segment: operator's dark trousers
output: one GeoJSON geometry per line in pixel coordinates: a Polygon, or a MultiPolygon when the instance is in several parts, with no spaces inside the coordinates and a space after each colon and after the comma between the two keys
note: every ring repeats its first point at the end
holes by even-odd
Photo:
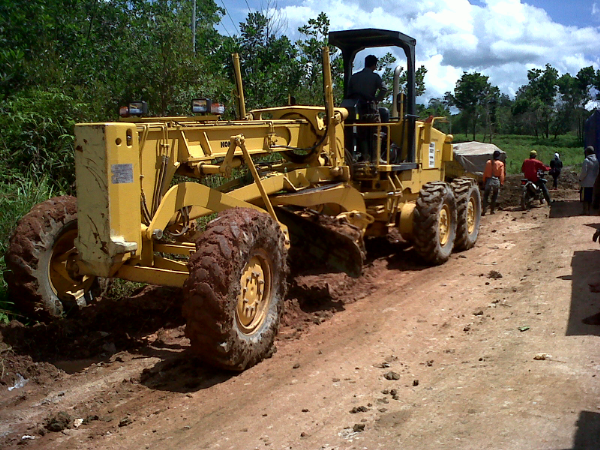
{"type": "Polygon", "coordinates": [[[560,175],[560,172],[556,172],[558,173],[553,173],[551,174],[553,178],[553,189],[557,189],[558,185],[558,179],[560,175]]]}

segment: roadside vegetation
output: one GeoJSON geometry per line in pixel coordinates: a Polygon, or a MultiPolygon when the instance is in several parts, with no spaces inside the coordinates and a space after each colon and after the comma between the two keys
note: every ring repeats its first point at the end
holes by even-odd
{"type": "MultiPolygon", "coordinates": [[[[563,162],[565,167],[571,167],[575,172],[579,170],[584,158],[583,153],[583,147],[580,139],[572,132],[555,137],[546,138],[527,135],[498,135],[494,137],[493,143],[507,153],[506,167],[508,174],[519,174],[523,160],[529,158],[529,154],[531,150],[536,150],[538,154],[537,158],[548,165],[554,157],[555,153],[559,153],[560,157],[563,162]]],[[[455,136],[454,143],[467,142],[472,140],[470,135],[467,139],[463,135],[455,136]]],[[[475,139],[476,141],[483,142],[483,134],[477,133],[475,139]]]]}
{"type": "MultiPolygon", "coordinates": [[[[192,2],[185,0],[60,0],[33,0],[26,2],[0,0],[0,211],[0,273],[5,270],[4,256],[10,234],[19,219],[35,204],[57,195],[74,194],[73,127],[77,122],[116,121],[119,106],[138,100],[147,101],[151,115],[186,115],[192,98],[205,97],[226,105],[225,118],[233,118],[234,92],[232,53],[239,53],[248,109],[286,104],[292,97],[299,104],[323,104],[321,48],[327,44],[330,21],[323,12],[298,29],[299,40],[292,41],[273,1],[268,1],[264,10],[250,13],[237,27],[238,34],[223,36],[217,32],[216,25],[222,20],[230,21],[226,10],[213,0],[199,0],[195,21],[195,49],[192,43],[192,2]]],[[[504,95],[480,72],[466,73],[458,80],[454,91],[418,107],[422,119],[430,115],[450,117],[448,127],[457,141],[470,140],[493,142],[508,153],[508,172],[518,174],[521,162],[533,147],[547,164],[557,151],[567,166],[581,162],[583,123],[590,113],[585,108],[600,89],[600,72],[588,67],[575,74],[560,74],[547,64],[544,68],[528,70],[528,84],[521,87],[514,99],[504,95]]],[[[336,102],[342,101],[342,63],[339,51],[331,47],[336,102]]],[[[0,323],[14,316],[4,280],[0,276],[0,323]]],[[[390,52],[380,58],[379,67],[387,84],[391,86],[393,68],[400,62],[390,52]]],[[[417,94],[426,94],[425,78],[427,67],[417,68],[417,94]]],[[[136,287],[117,285],[113,289],[127,292],[136,287]]],[[[362,61],[355,61],[355,69],[362,69],[362,61]]]]}

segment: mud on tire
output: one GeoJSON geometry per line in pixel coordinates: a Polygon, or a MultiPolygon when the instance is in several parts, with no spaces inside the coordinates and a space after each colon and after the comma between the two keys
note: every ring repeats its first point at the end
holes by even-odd
{"type": "Polygon", "coordinates": [[[454,246],[455,251],[467,250],[474,246],[478,238],[481,215],[481,195],[475,180],[471,178],[456,178],[451,184],[454,194],[456,202],[457,218],[457,228],[454,246]]]}
{"type": "Polygon", "coordinates": [[[216,219],[209,223],[205,231],[196,242],[196,252],[191,256],[188,264],[190,274],[184,285],[183,314],[187,321],[186,334],[190,339],[192,350],[211,365],[230,370],[241,371],[272,355],[286,294],[287,256],[283,235],[277,222],[268,215],[252,209],[235,208],[221,212],[216,219]]]}
{"type": "Polygon", "coordinates": [[[413,217],[413,247],[422,259],[431,264],[441,264],[448,260],[453,249],[456,234],[457,222],[456,202],[451,187],[443,182],[432,182],[424,185],[419,194],[413,217]]]}
{"type": "Polygon", "coordinates": [[[64,196],[50,199],[33,207],[19,222],[9,240],[9,245],[5,257],[6,265],[8,270],[4,273],[11,299],[20,310],[29,316],[42,320],[61,316],[71,309],[84,306],[101,293],[98,279],[90,277],[71,278],[66,272],[67,256],[75,256],[74,239],[77,235],[77,202],[75,197],[64,196]]]}

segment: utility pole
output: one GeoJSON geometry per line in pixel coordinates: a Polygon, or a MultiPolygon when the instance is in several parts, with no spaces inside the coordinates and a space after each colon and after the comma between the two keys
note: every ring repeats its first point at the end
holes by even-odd
{"type": "Polygon", "coordinates": [[[193,52],[195,55],[196,49],[196,0],[193,0],[192,17],[192,44],[193,52]]]}

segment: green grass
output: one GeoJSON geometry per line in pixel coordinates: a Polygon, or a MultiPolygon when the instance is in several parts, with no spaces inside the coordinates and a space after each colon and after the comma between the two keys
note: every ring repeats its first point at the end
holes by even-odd
{"type": "MultiPolygon", "coordinates": [[[[0,210],[2,213],[0,216],[0,274],[4,273],[6,266],[4,257],[8,247],[9,238],[17,223],[35,204],[42,202],[53,196],[59,194],[54,192],[54,190],[45,178],[38,181],[30,179],[22,179],[15,183],[10,184],[0,183],[0,210]]],[[[3,276],[0,276],[0,323],[7,323],[15,314],[13,302],[9,298],[5,281],[3,276]]]]}
{"type": "MultiPolygon", "coordinates": [[[[519,135],[498,135],[494,137],[493,143],[507,154],[506,166],[508,174],[516,174],[520,173],[523,160],[528,159],[530,150],[536,150],[538,154],[537,159],[548,165],[554,157],[554,153],[558,152],[565,167],[572,166],[577,170],[583,161],[583,146],[574,134],[566,134],[553,139],[536,138],[535,136],[519,135]]],[[[465,142],[472,141],[471,137],[465,138],[464,134],[454,136],[454,143],[465,142]]],[[[483,134],[477,134],[475,140],[482,142],[483,134]]]]}

